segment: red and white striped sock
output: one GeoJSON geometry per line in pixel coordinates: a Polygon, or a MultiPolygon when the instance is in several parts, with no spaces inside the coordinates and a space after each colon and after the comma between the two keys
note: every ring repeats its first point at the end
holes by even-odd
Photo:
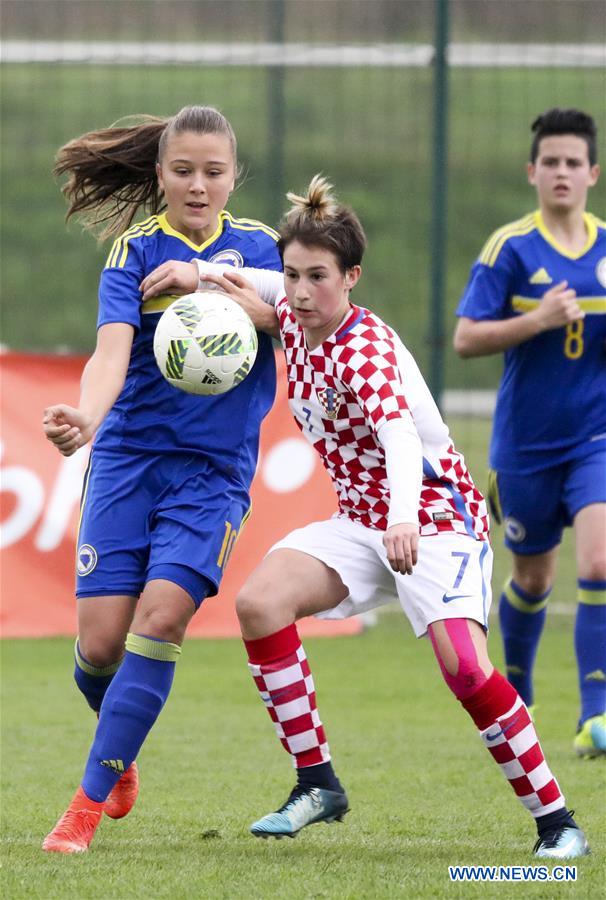
{"type": "Polygon", "coordinates": [[[331,758],[323,727],[317,710],[314,684],[305,652],[300,641],[296,625],[292,624],[271,635],[258,639],[244,641],[249,660],[249,668],[264,703],[275,726],[276,732],[283,746],[292,757],[296,769],[328,762],[331,758]]]}
{"type": "Polygon", "coordinates": [[[565,801],[558,784],[546,762],[528,709],[515,689],[500,673],[494,670],[487,682],[471,696],[461,701],[478,728],[482,739],[521,802],[536,819],[565,807],[565,801]]]}

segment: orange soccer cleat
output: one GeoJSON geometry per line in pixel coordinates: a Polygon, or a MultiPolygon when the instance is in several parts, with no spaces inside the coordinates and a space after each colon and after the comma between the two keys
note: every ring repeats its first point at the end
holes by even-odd
{"type": "Polygon", "coordinates": [[[105,813],[110,817],[114,819],[119,819],[127,815],[131,810],[134,805],[138,795],[139,789],[139,781],[137,763],[133,762],[117,782],[107,798],[105,805],[105,813]]]}
{"type": "Polygon", "coordinates": [[[103,813],[104,804],[90,800],[80,786],[74,796],[67,810],[59,820],[52,831],[46,837],[41,848],[46,851],[69,853],[85,852],[88,848],[99,824],[103,813]]]}

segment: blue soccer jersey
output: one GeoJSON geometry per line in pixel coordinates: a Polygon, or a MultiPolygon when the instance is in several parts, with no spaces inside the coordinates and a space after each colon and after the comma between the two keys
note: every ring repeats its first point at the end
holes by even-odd
{"type": "Polygon", "coordinates": [[[577,301],[585,313],[585,318],[545,332],[506,351],[503,376],[499,388],[491,442],[490,465],[498,471],[532,472],[586,455],[606,443],[606,224],[590,214],[584,214],[588,240],[581,252],[575,255],[559,245],[545,226],[541,214],[537,211],[496,231],[488,240],[474,265],[456,314],[475,320],[498,320],[510,318],[537,308],[548,288],[564,280],[576,291],[577,301]]]}
{"type": "Polygon", "coordinates": [[[216,465],[248,487],[256,467],[260,423],[272,405],[275,393],[275,372],[274,353],[270,337],[260,333],[257,358],[249,375],[235,388],[223,395],[206,397],[190,395],[171,386],[160,374],[153,354],[153,336],[159,317],[175,298],[171,295],[157,297],[143,303],[139,286],[143,278],[163,262],[171,259],[189,261],[195,258],[235,265],[281,270],[276,232],[257,221],[237,218],[223,210],[216,232],[203,244],[197,245],[172,228],[164,215],[155,215],[133,226],[116,240],[109,254],[100,282],[98,327],[110,323],[127,323],[136,328],[131,358],[123,390],[100,428],[95,440],[96,449],[145,451],[155,453],[186,452],[212,457],[216,465]]]}

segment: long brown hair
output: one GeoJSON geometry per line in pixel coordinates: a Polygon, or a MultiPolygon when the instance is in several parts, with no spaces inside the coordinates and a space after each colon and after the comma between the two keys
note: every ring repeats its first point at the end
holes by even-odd
{"type": "Polygon", "coordinates": [[[336,258],[342,273],[360,263],[367,244],[366,237],[362,226],[356,214],[350,208],[339,203],[332,192],[334,187],[318,173],[312,179],[304,195],[298,195],[291,192],[287,193],[287,198],[293,205],[285,215],[279,229],[280,236],[278,247],[282,256],[287,245],[295,240],[306,246],[317,246],[331,251],[336,258]]]}
{"type": "Polygon", "coordinates": [[[220,112],[212,107],[188,106],[172,117],[165,119],[153,116],[139,116],[135,122],[124,121],[104,129],[89,132],[71,141],[59,149],[53,171],[54,176],[69,175],[62,191],[69,203],[66,220],[79,213],[84,228],[98,233],[99,240],[117,236],[130,226],[139,207],[151,215],[161,211],[165,205],[156,174],[156,163],[162,160],[168,140],[174,135],[188,132],[198,134],[220,134],[228,137],[233,154],[234,170],[237,175],[237,142],[232,126],[220,112]]]}

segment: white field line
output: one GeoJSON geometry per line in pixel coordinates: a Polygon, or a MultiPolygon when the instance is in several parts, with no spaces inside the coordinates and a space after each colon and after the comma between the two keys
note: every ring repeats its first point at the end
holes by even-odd
{"type": "MultiPolygon", "coordinates": [[[[250,42],[227,43],[75,41],[5,40],[0,43],[0,61],[7,63],[32,63],[146,65],[178,65],[316,67],[428,67],[434,58],[434,47],[430,44],[394,44],[381,43],[362,45],[250,42]]],[[[451,43],[448,49],[448,61],[452,67],[519,67],[526,68],[549,67],[585,67],[606,68],[606,44],[538,44],[451,43]]]]}
{"type": "Polygon", "coordinates": [[[445,415],[470,416],[474,418],[493,418],[496,401],[496,390],[463,390],[445,389],[441,396],[441,405],[445,415]]]}

